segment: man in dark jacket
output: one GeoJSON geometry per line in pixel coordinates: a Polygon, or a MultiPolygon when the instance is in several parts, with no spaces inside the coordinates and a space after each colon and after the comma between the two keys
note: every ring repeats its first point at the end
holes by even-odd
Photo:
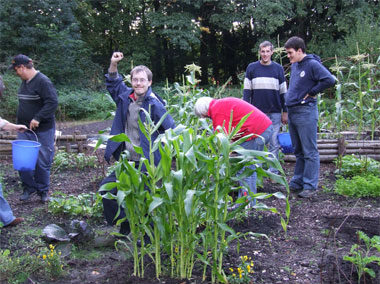
{"type": "Polygon", "coordinates": [[[320,160],[317,145],[317,125],[318,121],[317,94],[321,92],[325,89],[334,85],[335,79],[327,69],[322,65],[318,56],[311,54],[306,54],[306,49],[304,41],[298,37],[291,37],[285,44],[285,48],[289,59],[292,64],[289,88],[285,96],[285,101],[288,111],[288,116],[289,130],[292,143],[295,149],[296,163],[293,176],[290,182],[290,188],[294,191],[299,191],[298,197],[308,198],[316,192],[318,184],[320,160]]]}
{"type": "MultiPolygon", "coordinates": [[[[138,165],[141,156],[135,151],[133,145],[140,146],[142,148],[145,158],[149,159],[149,154],[150,146],[148,140],[139,128],[138,121],[139,117],[144,124],[146,119],[145,114],[141,109],[145,109],[150,115],[153,122],[157,124],[166,111],[163,100],[152,92],[151,86],[152,82],[152,73],[148,67],[142,65],[137,66],[130,71],[132,88],[127,87],[118,73],[117,65],[119,61],[123,59],[123,53],[119,52],[114,52],[112,56],[110,65],[106,79],[106,85],[109,92],[116,104],[117,108],[110,134],[115,135],[125,133],[133,143],[108,141],[105,153],[105,159],[109,162],[112,155],[117,161],[124,150],[128,151],[130,161],[135,161],[135,165],[138,165]]],[[[103,198],[104,215],[109,225],[115,224],[117,220],[124,218],[125,213],[122,207],[117,217],[119,207],[116,200],[103,198]]],[[[151,137],[153,142],[161,132],[162,133],[167,129],[175,127],[173,119],[170,115],[167,115],[160,127],[151,137]]],[[[116,181],[116,175],[114,171],[102,181],[101,185],[116,181]]],[[[129,234],[129,223],[126,221],[121,224],[120,233],[125,234],[129,234]]],[[[161,158],[158,150],[154,152],[154,162],[157,166],[161,158]]],[[[109,192],[116,195],[117,189],[115,188],[109,192]]]]}
{"type": "Polygon", "coordinates": [[[10,67],[22,80],[18,93],[19,103],[17,113],[17,124],[23,124],[35,132],[27,131],[23,133],[18,133],[18,139],[23,140],[38,140],[41,145],[35,170],[33,171],[19,171],[20,176],[23,188],[23,193],[20,198],[21,202],[29,199],[32,193],[36,192],[41,198],[42,203],[48,201],[48,194],[50,183],[50,169],[53,161],[54,153],[55,123],[55,112],[58,105],[57,93],[55,88],[49,78],[35,69],[32,60],[24,55],[20,54],[15,56],[10,67]]]}

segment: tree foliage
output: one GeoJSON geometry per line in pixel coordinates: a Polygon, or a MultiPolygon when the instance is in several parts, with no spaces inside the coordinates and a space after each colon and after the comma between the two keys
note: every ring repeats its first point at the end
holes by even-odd
{"type": "Polygon", "coordinates": [[[39,69],[53,79],[56,84],[65,83],[74,83],[85,82],[85,79],[94,79],[98,76],[96,73],[97,66],[91,61],[89,56],[91,53],[86,43],[81,39],[80,34],[79,25],[72,11],[75,7],[72,1],[66,0],[26,0],[16,0],[12,1],[0,0],[0,32],[1,40],[0,61],[9,64],[11,57],[17,54],[22,53],[27,55],[33,59],[39,69]]]}
{"type": "Polygon", "coordinates": [[[133,65],[145,64],[151,68],[157,81],[178,81],[185,65],[193,62],[202,67],[202,84],[207,84],[213,78],[217,81],[225,81],[230,77],[238,83],[238,74],[244,71],[249,62],[257,60],[257,51],[259,43],[265,39],[282,46],[290,36],[297,35],[305,39],[309,52],[314,52],[323,57],[346,56],[356,53],[356,41],[361,51],[372,54],[371,61],[376,60],[379,55],[380,38],[379,27],[380,8],[378,0],[305,0],[301,1],[295,0],[218,0],[117,0],[113,1],[99,0],[16,0],[12,1],[0,0],[0,30],[1,42],[0,59],[4,65],[9,62],[10,56],[19,53],[25,53],[37,60],[41,70],[50,75],[58,82],[71,83],[80,78],[92,78],[91,84],[96,85],[97,63],[106,71],[112,51],[123,51],[127,59],[119,66],[122,73],[128,72],[133,65]]]}

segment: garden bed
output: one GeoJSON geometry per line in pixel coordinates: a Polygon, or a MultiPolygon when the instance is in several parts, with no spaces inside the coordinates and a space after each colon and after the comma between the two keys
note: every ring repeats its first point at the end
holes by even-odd
{"type": "MultiPolygon", "coordinates": [[[[358,199],[339,196],[332,192],[335,179],[334,173],[335,167],[330,163],[322,163],[321,168],[320,181],[318,193],[309,199],[301,199],[292,193],[290,200],[291,212],[287,236],[282,229],[279,217],[268,212],[252,210],[229,225],[235,230],[243,233],[250,232],[266,234],[269,239],[250,236],[240,240],[240,248],[237,252],[238,242],[233,240],[224,261],[224,271],[230,275],[229,267],[235,269],[240,263],[240,256],[252,257],[255,273],[251,274],[252,283],[356,283],[355,270],[349,262],[343,261],[343,256],[348,254],[352,245],[358,242],[356,231],[361,230],[371,237],[380,232],[380,200],[367,198],[358,199]]],[[[29,279],[34,282],[45,283],[159,283],[155,278],[154,266],[148,260],[144,279],[133,277],[133,260],[126,250],[117,250],[112,246],[98,246],[91,242],[76,244],[70,255],[66,257],[67,265],[63,268],[67,273],[58,279],[50,280],[41,275],[30,275],[29,279]]],[[[0,242],[0,250],[9,249],[12,254],[35,253],[46,244],[40,237],[43,228],[47,225],[53,223],[67,226],[75,217],[64,215],[54,215],[48,212],[48,205],[40,203],[38,196],[34,195],[29,202],[22,202],[18,200],[21,190],[17,174],[12,168],[10,159],[2,162],[0,166],[4,190],[16,216],[22,216],[27,220],[17,227],[1,229],[0,242]]],[[[73,169],[57,171],[51,177],[51,192],[59,192],[76,195],[83,193],[96,192],[104,173],[102,168],[87,168],[83,170],[73,169]]],[[[93,227],[97,236],[107,236],[118,229],[107,227],[103,219],[85,219],[93,227]]],[[[184,281],[169,278],[161,279],[161,283],[202,283],[202,273],[200,264],[195,266],[192,279],[184,281]]],[[[261,191],[272,193],[285,190],[281,186],[265,179],[261,191]]],[[[284,210],[285,203],[278,199],[267,199],[265,204],[284,210]]],[[[366,278],[366,283],[380,283],[379,266],[371,266],[377,274],[376,279],[366,278]]],[[[284,163],[285,174],[290,177],[295,163],[284,163]]],[[[208,278],[203,283],[210,283],[208,278]]],[[[90,127],[95,131],[96,125],[90,127]]]]}

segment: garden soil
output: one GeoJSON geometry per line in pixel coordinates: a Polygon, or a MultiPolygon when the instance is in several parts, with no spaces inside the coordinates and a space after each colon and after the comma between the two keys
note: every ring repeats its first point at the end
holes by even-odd
{"type": "MultiPolygon", "coordinates": [[[[332,192],[335,181],[334,164],[321,164],[320,180],[318,192],[309,199],[301,199],[292,193],[290,197],[291,215],[287,233],[283,231],[279,216],[269,212],[251,210],[244,216],[229,224],[235,231],[246,233],[250,232],[264,234],[268,237],[259,237],[249,234],[237,241],[232,242],[224,259],[224,270],[229,274],[229,268],[236,268],[240,263],[240,257],[245,255],[253,260],[254,266],[251,283],[358,283],[355,269],[351,264],[343,260],[343,255],[348,255],[352,245],[358,242],[357,231],[361,230],[369,236],[380,235],[380,200],[367,198],[358,199],[339,196],[332,192]]],[[[65,275],[59,279],[47,279],[42,275],[31,275],[27,283],[158,283],[210,283],[210,278],[202,282],[200,265],[195,267],[192,279],[184,280],[165,278],[158,280],[154,278],[154,264],[147,265],[145,278],[141,279],[133,276],[133,260],[125,249],[115,250],[112,240],[111,245],[98,246],[93,242],[75,244],[66,260],[65,275]],[[82,251],[82,258],[73,252],[82,251]]],[[[16,216],[24,217],[26,221],[19,226],[1,229],[0,240],[0,250],[9,249],[12,254],[36,254],[38,249],[47,245],[37,234],[28,232],[42,231],[46,225],[54,223],[66,227],[74,217],[54,215],[48,212],[48,205],[40,203],[39,197],[34,194],[29,202],[18,201],[22,190],[17,173],[12,168],[11,160],[2,160],[0,170],[3,177],[3,185],[7,198],[16,216]]],[[[54,172],[51,177],[51,193],[59,191],[68,194],[76,195],[88,192],[96,192],[100,181],[104,176],[104,167],[81,170],[75,169],[54,172]]],[[[59,125],[60,130],[65,134],[79,133],[83,134],[93,134],[110,126],[110,121],[80,125],[59,125]]],[[[84,218],[98,235],[113,240],[109,233],[118,229],[107,226],[103,219],[93,220],[84,218]]],[[[265,179],[261,190],[269,193],[284,192],[284,187],[265,179]]],[[[379,266],[371,265],[376,274],[376,278],[371,278],[367,275],[362,282],[369,284],[380,283],[380,275],[379,266]]],[[[273,206],[284,212],[284,202],[277,199],[270,199],[263,201],[269,206],[273,206]]],[[[294,163],[285,163],[283,167],[289,178],[294,168],[294,163]]],[[[102,153],[98,153],[100,166],[104,164],[101,158],[102,153]]]]}

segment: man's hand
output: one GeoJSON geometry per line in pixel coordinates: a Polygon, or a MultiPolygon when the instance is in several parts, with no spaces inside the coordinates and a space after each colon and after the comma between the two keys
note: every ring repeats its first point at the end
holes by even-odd
{"type": "Polygon", "coordinates": [[[281,118],[281,120],[282,124],[286,125],[288,122],[288,113],[287,112],[283,112],[281,118]]]}
{"type": "Polygon", "coordinates": [[[28,129],[25,125],[9,123],[9,121],[3,128],[4,130],[8,130],[22,132],[26,131],[28,129]]]}
{"type": "Polygon", "coordinates": [[[117,66],[118,62],[122,60],[123,58],[123,53],[121,52],[115,52],[112,54],[110,66],[108,72],[111,73],[117,72],[117,66]]]}
{"type": "Polygon", "coordinates": [[[39,121],[38,121],[34,119],[32,119],[30,123],[29,129],[30,128],[32,130],[33,130],[39,127],[39,121]]]}
{"type": "Polygon", "coordinates": [[[121,52],[114,52],[112,55],[111,59],[111,63],[115,63],[116,64],[123,59],[123,53],[121,52]]]}

